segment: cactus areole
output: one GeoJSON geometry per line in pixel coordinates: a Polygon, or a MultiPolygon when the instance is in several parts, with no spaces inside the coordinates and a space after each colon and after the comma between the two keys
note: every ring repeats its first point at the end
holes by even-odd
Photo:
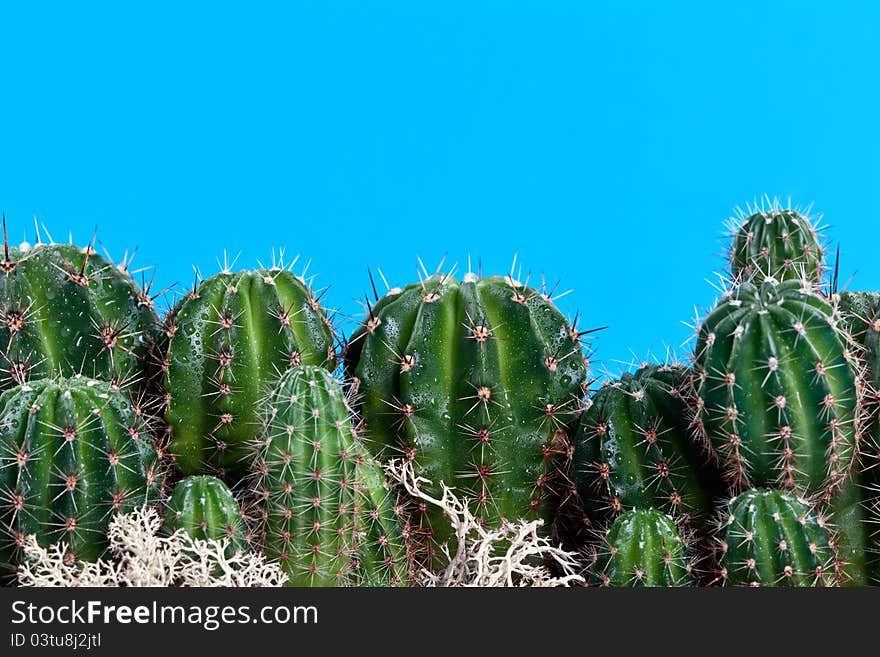
{"type": "Polygon", "coordinates": [[[247,447],[259,435],[261,424],[260,408],[282,373],[298,365],[317,364],[333,369],[335,365],[333,332],[328,319],[315,296],[303,280],[286,269],[275,269],[220,273],[204,281],[178,303],[166,320],[167,347],[165,385],[168,403],[166,417],[171,433],[171,449],[178,468],[185,474],[200,473],[210,469],[240,471],[246,470],[247,447]]]}
{"type": "MultiPolygon", "coordinates": [[[[586,371],[578,333],[557,310],[549,296],[506,277],[481,278],[468,273],[461,284],[450,275],[436,275],[402,289],[394,289],[376,303],[348,343],[346,369],[359,383],[360,407],[366,424],[365,443],[379,455],[413,460],[416,474],[431,481],[437,493],[441,481],[475,503],[479,517],[488,525],[496,525],[502,518],[510,520],[544,518],[549,529],[558,497],[569,495],[572,483],[558,475],[558,469],[571,458],[571,429],[581,408],[586,371]]],[[[440,511],[428,511],[419,530],[433,537],[434,546],[448,542],[451,531],[440,511]]]]}
{"type": "Polygon", "coordinates": [[[840,323],[837,313],[827,299],[806,288],[803,282],[793,280],[780,283],[743,284],[729,292],[700,327],[695,359],[696,387],[699,397],[696,424],[704,431],[721,458],[726,474],[735,487],[770,486],[801,490],[811,494],[830,491],[843,481],[853,463],[860,423],[863,384],[856,345],[840,323]]]}
{"type": "Polygon", "coordinates": [[[6,247],[0,265],[0,342],[4,346],[0,364],[0,390],[35,378],[80,374],[117,382],[121,385],[145,385],[150,377],[150,349],[156,337],[159,322],[149,292],[138,287],[123,265],[117,266],[95,253],[92,247],[82,248],[72,245],[40,245],[24,250],[6,247]]]}
{"type": "Polygon", "coordinates": [[[159,477],[156,454],[146,418],[129,400],[128,396],[108,383],[80,376],[69,378],[35,380],[4,392],[0,397],[0,472],[2,542],[0,546],[0,563],[15,563],[23,537],[33,534],[42,546],[61,541],[66,544],[71,557],[92,561],[101,555],[107,544],[106,531],[113,513],[138,507],[158,497],[159,477]]]}

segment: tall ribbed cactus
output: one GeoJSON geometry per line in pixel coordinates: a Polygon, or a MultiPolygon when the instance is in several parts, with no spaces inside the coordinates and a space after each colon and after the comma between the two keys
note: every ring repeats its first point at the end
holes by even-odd
{"type": "Polygon", "coordinates": [[[821,281],[823,273],[823,250],[815,227],[811,219],[798,211],[782,207],[773,200],[766,209],[749,209],[749,216],[743,215],[734,221],[734,232],[730,258],[731,274],[735,280],[744,281],[756,274],[781,280],[804,279],[816,284],[821,281]]]}
{"type": "Polygon", "coordinates": [[[657,510],[648,508],[628,511],[621,514],[610,527],[600,543],[591,578],[595,585],[614,587],[677,587],[693,585],[693,565],[686,546],[672,518],[657,510]]]}
{"type": "Polygon", "coordinates": [[[811,507],[808,502],[784,491],[762,489],[746,491],[730,502],[728,513],[721,519],[718,538],[721,554],[721,575],[724,582],[731,586],[827,586],[836,584],[835,556],[831,545],[831,536],[821,513],[811,507]]]}
{"type": "Polygon", "coordinates": [[[171,433],[171,448],[177,467],[185,474],[199,473],[209,468],[242,472],[246,467],[247,447],[260,432],[260,404],[282,373],[300,364],[335,365],[333,330],[318,300],[303,280],[287,269],[274,268],[253,271],[223,272],[205,280],[179,302],[166,320],[167,352],[164,361],[167,398],[167,419],[171,433]]]}
{"type": "Polygon", "coordinates": [[[195,539],[228,539],[230,551],[243,550],[247,545],[248,532],[246,524],[239,507],[231,492],[223,482],[214,476],[189,476],[177,484],[167,503],[163,528],[170,533],[182,529],[195,539]]]}
{"type": "MultiPolygon", "coordinates": [[[[572,483],[557,472],[571,458],[571,429],[580,409],[586,371],[577,331],[559,313],[549,296],[506,277],[479,278],[469,272],[460,283],[450,275],[435,275],[403,289],[393,289],[371,308],[366,319],[350,339],[346,357],[347,372],[359,383],[361,409],[366,425],[366,444],[378,454],[402,456],[414,462],[416,475],[433,482],[432,495],[442,482],[477,504],[477,514],[487,526],[497,524],[502,517],[510,520],[544,518],[549,528],[556,509],[556,500],[571,493],[572,483]]],[[[434,538],[426,544],[429,554],[452,537],[448,521],[439,510],[429,509],[418,530],[434,538]]]]}
{"type": "Polygon", "coordinates": [[[263,540],[267,556],[278,560],[289,576],[289,584],[296,586],[324,586],[345,585],[390,586],[405,583],[408,576],[408,561],[399,516],[400,510],[386,482],[381,467],[371,460],[355,436],[347,400],[337,380],[325,370],[315,366],[302,366],[285,373],[271,398],[268,420],[255,464],[255,487],[262,501],[263,540]]]}
{"type": "Polygon", "coordinates": [[[711,512],[712,496],[718,493],[718,482],[711,480],[712,468],[703,449],[692,437],[689,429],[687,392],[691,374],[689,368],[673,365],[644,365],[634,374],[625,373],[620,379],[606,384],[593,396],[590,406],[582,416],[575,442],[574,469],[580,497],[588,505],[598,505],[615,513],[623,509],[657,507],[681,519],[704,518],[711,512]]]}
{"type": "Polygon", "coordinates": [[[72,378],[34,380],[4,392],[0,397],[0,525],[4,534],[0,546],[0,563],[14,563],[19,557],[19,550],[25,537],[34,534],[42,546],[61,541],[67,544],[71,557],[90,561],[100,556],[106,546],[106,530],[113,513],[142,505],[156,497],[160,475],[147,419],[133,407],[127,395],[108,383],[76,375],[72,378]]]}
{"type": "Polygon", "coordinates": [[[150,351],[157,335],[159,323],[149,291],[139,288],[127,271],[125,264],[118,266],[95,253],[93,246],[80,248],[70,244],[41,244],[22,250],[9,247],[4,238],[4,251],[0,269],[0,390],[35,378],[81,374],[142,387],[154,376],[150,351]]]}
{"type": "Polygon", "coordinates": [[[700,327],[695,356],[696,388],[699,395],[695,425],[699,431],[704,431],[722,459],[726,474],[735,487],[779,486],[801,490],[811,494],[829,491],[845,479],[853,462],[860,427],[863,380],[857,355],[858,347],[842,326],[831,302],[794,280],[783,282],[745,283],[728,292],[700,327]]]}

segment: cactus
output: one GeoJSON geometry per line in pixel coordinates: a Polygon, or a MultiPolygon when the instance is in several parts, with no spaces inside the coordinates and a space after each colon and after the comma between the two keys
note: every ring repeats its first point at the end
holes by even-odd
{"type": "Polygon", "coordinates": [[[616,513],[624,509],[656,507],[683,521],[706,518],[711,512],[713,495],[719,492],[718,478],[712,481],[712,468],[703,449],[691,437],[687,417],[688,402],[686,398],[691,370],[677,365],[644,365],[634,374],[625,374],[618,380],[605,384],[593,397],[589,407],[582,416],[575,441],[574,470],[580,496],[587,506],[598,498],[605,509],[616,513]]]}
{"type": "Polygon", "coordinates": [[[0,394],[0,524],[3,534],[0,546],[0,563],[15,563],[20,556],[20,548],[26,536],[33,534],[43,546],[60,541],[66,543],[71,558],[94,561],[106,548],[106,531],[112,515],[119,510],[130,510],[156,498],[161,478],[149,428],[149,418],[131,403],[127,395],[109,383],[77,375],[71,378],[43,379],[30,381],[0,394]]]}
{"type": "Polygon", "coordinates": [[[357,438],[351,421],[349,404],[338,381],[326,371],[316,366],[301,366],[284,374],[269,402],[269,415],[255,464],[255,488],[261,500],[263,535],[266,556],[279,561],[293,586],[328,586],[357,584],[371,586],[401,585],[408,580],[408,560],[398,516],[400,511],[389,490],[381,467],[371,460],[357,438]]]}
{"type": "Polygon", "coordinates": [[[779,486],[812,494],[828,492],[845,479],[853,462],[861,422],[863,377],[857,355],[858,347],[841,324],[832,304],[799,281],[744,283],[728,292],[700,327],[695,356],[695,386],[698,396],[694,421],[696,430],[707,437],[721,458],[725,474],[736,489],[764,486],[779,486]]]}
{"type": "Polygon", "coordinates": [[[4,253],[0,268],[0,343],[3,347],[0,368],[0,390],[37,378],[82,374],[116,382],[122,385],[136,383],[143,389],[156,375],[157,369],[152,367],[151,350],[156,338],[159,322],[148,286],[141,290],[127,271],[127,262],[117,266],[95,253],[93,245],[83,249],[70,244],[39,244],[21,249],[11,248],[6,240],[4,219],[4,253]]]}
{"type": "Polygon", "coordinates": [[[656,509],[647,508],[623,512],[614,522],[603,537],[591,575],[592,582],[602,586],[617,587],[678,587],[693,585],[693,564],[687,549],[672,518],[656,509]]]}
{"type": "Polygon", "coordinates": [[[238,505],[231,492],[223,482],[214,476],[189,476],[177,484],[167,503],[164,524],[165,531],[170,534],[183,528],[191,537],[199,540],[216,539],[228,539],[231,553],[246,548],[248,541],[247,527],[238,505]]]}
{"type": "MultiPolygon", "coordinates": [[[[460,283],[449,274],[437,274],[403,289],[394,288],[376,302],[346,347],[346,369],[359,387],[362,414],[366,424],[365,442],[379,457],[401,456],[413,462],[416,475],[433,482],[430,494],[439,494],[441,481],[475,503],[477,517],[488,526],[497,526],[502,518],[511,520],[543,518],[550,527],[559,498],[571,495],[573,484],[557,472],[570,461],[572,427],[580,411],[586,374],[579,333],[557,310],[549,296],[507,277],[480,278],[469,272],[460,283]]],[[[449,523],[438,509],[426,509],[426,515],[417,519],[429,561],[439,554],[436,549],[453,538],[449,523]]]]}
{"type": "Polygon", "coordinates": [[[728,512],[720,521],[718,538],[721,554],[721,575],[724,582],[731,586],[827,586],[836,584],[836,567],[830,532],[820,511],[813,509],[807,501],[785,491],[762,489],[753,489],[744,492],[730,502],[728,512]]]}
{"type": "Polygon", "coordinates": [[[233,272],[227,270],[204,281],[183,298],[170,313],[166,321],[167,351],[163,362],[167,400],[166,417],[171,435],[170,448],[179,470],[185,474],[197,474],[210,469],[240,473],[247,470],[248,446],[260,432],[259,404],[283,372],[300,364],[318,364],[333,369],[335,364],[333,331],[325,312],[305,282],[286,268],[233,272]]]}
{"type": "Polygon", "coordinates": [[[818,284],[823,277],[823,251],[816,228],[810,218],[793,209],[781,207],[776,201],[771,201],[768,209],[750,209],[750,216],[742,215],[733,221],[733,242],[729,258],[732,277],[737,281],[746,281],[758,274],[778,280],[799,279],[818,284]]]}

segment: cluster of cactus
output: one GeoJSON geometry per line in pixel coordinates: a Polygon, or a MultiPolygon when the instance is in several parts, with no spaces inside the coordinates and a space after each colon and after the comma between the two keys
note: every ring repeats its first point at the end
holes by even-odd
{"type": "Polygon", "coordinates": [[[831,586],[878,583],[877,538],[870,526],[880,520],[878,445],[880,353],[880,294],[837,291],[836,274],[826,290],[820,285],[827,269],[817,227],[807,214],[772,203],[744,212],[736,221],[729,258],[729,287],[698,327],[691,363],[644,364],[592,390],[583,335],[555,306],[553,292],[515,276],[423,272],[416,283],[376,293],[347,341],[339,341],[330,316],[307,280],[281,265],[255,270],[224,270],[192,287],[159,321],[149,287],[89,248],[50,244],[5,246],[0,271],[0,340],[4,340],[0,403],[0,564],[16,566],[28,534],[42,545],[63,541],[71,559],[96,560],[107,546],[107,526],[114,513],[149,503],[162,508],[165,532],[185,531],[198,540],[225,540],[230,551],[259,551],[282,567],[291,586],[402,586],[418,583],[418,572],[443,569],[459,535],[442,507],[426,503],[450,488],[471,507],[477,524],[486,528],[537,521],[543,535],[584,556],[588,583],[601,586],[831,586]],[[403,462],[421,486],[421,498],[386,474],[386,465],[403,462]]]}

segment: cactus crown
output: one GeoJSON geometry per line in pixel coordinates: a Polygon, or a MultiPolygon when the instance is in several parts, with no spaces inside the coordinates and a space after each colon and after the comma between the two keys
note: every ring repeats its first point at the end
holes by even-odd
{"type": "Polygon", "coordinates": [[[164,531],[171,533],[183,528],[192,538],[201,540],[214,539],[227,539],[232,552],[243,549],[247,546],[248,536],[247,527],[238,505],[232,493],[222,481],[213,476],[190,476],[177,484],[167,503],[164,522],[164,531]]]}

